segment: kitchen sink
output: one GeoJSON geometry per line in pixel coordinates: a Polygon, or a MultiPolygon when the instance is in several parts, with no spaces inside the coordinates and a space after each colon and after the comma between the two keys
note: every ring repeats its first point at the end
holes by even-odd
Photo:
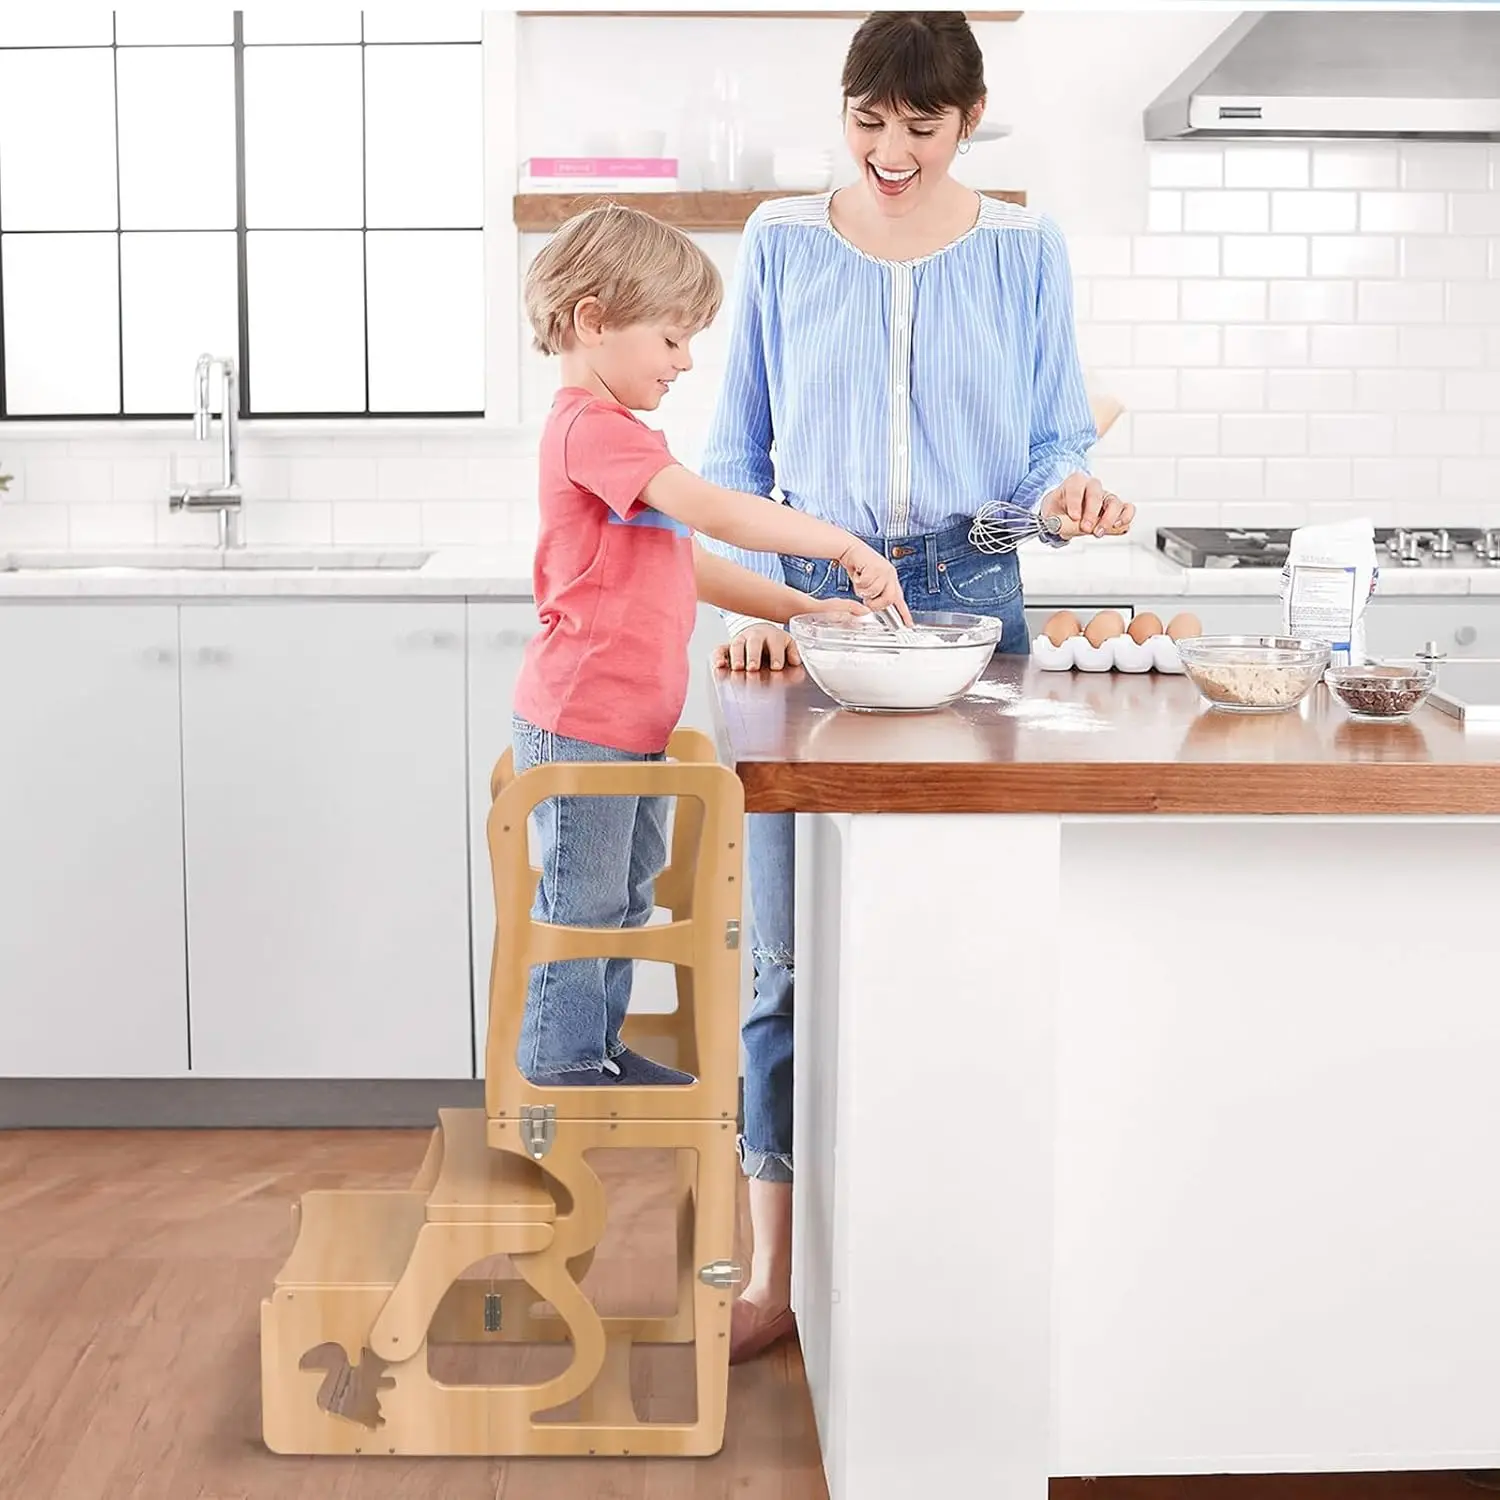
{"type": "Polygon", "coordinates": [[[238,571],[417,571],[431,558],[431,550],[388,548],[333,548],[249,547],[226,550],[199,547],[174,549],[22,550],[0,555],[0,572],[111,572],[238,571]]]}

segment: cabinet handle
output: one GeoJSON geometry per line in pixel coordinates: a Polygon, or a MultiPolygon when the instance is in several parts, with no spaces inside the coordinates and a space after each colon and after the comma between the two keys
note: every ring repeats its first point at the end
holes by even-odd
{"type": "Polygon", "coordinates": [[[452,649],[460,643],[460,637],[457,632],[445,629],[434,629],[415,632],[408,638],[411,644],[432,646],[441,649],[452,649]]]}
{"type": "Polygon", "coordinates": [[[196,657],[199,663],[207,665],[219,665],[229,662],[230,656],[228,650],[220,647],[205,646],[197,648],[196,657]]]}
{"type": "Polygon", "coordinates": [[[1476,641],[1478,632],[1475,626],[1465,625],[1458,628],[1454,633],[1454,642],[1460,646],[1470,646],[1476,641]]]}
{"type": "Polygon", "coordinates": [[[494,631],[489,638],[492,646],[499,649],[524,648],[529,642],[532,637],[532,632],[519,629],[494,631]]]}
{"type": "Polygon", "coordinates": [[[144,649],[141,654],[144,661],[153,665],[166,665],[176,663],[176,652],[168,647],[157,646],[144,649]]]}

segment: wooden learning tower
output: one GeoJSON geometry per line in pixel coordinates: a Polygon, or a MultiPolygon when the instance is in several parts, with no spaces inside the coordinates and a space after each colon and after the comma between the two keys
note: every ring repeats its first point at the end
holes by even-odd
{"type": "Polygon", "coordinates": [[[294,1245],[261,1309],[263,1432],[268,1448],[282,1454],[703,1456],[720,1450],[725,1422],[737,1172],[735,1160],[743,827],[743,790],[702,733],[679,729],[663,763],[549,764],[515,777],[509,751],[494,769],[488,831],[497,913],[485,1074],[485,1108],[441,1110],[421,1167],[407,1190],[309,1190],[293,1208],[294,1245]],[[538,872],[529,862],[529,812],[548,797],[578,793],[675,797],[671,863],[657,883],[656,901],[671,921],[620,931],[555,927],[530,918],[538,872]],[[630,1016],[624,1035],[628,1044],[697,1077],[691,1087],[537,1087],[525,1080],[515,1062],[529,968],[536,963],[580,957],[655,960],[675,965],[678,1008],[670,1015],[630,1016]],[[676,1308],[664,1316],[601,1316],[579,1285],[592,1265],[609,1214],[604,1187],[586,1152],[652,1147],[675,1171],[676,1308]],[[510,1342],[573,1355],[561,1372],[533,1384],[445,1384],[429,1370],[432,1349],[510,1342]],[[697,1404],[692,1421],[642,1422],[631,1394],[632,1347],[659,1344],[690,1345],[697,1404]],[[501,1279],[464,1279],[463,1272],[496,1256],[509,1258],[501,1279]]]}

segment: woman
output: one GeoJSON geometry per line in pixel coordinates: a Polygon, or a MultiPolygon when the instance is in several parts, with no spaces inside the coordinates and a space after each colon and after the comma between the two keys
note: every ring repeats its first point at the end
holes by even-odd
{"type": "MultiPolygon", "coordinates": [[[[860,180],[829,195],[772,201],[751,216],[741,248],[726,376],[701,469],[713,483],[766,496],[777,486],[788,503],[846,527],[891,557],[912,610],[963,610],[1002,618],[1001,651],[1028,650],[1017,559],[976,549],[970,539],[974,516],[988,501],[1007,501],[1063,518],[1060,536],[1124,533],[1134,512],[1086,474],[1086,453],[1097,437],[1074,341],[1070,270],[1061,233],[1038,213],[981,197],[948,173],[984,113],[983,54],[959,12],[872,14],[854,36],[843,68],[845,134],[860,180]]],[[[752,816],[748,839],[756,999],[743,1031],[747,1059],[741,1160],[749,1182],[754,1247],[751,1276],[734,1308],[731,1359],[743,1362],[790,1333],[794,878],[792,816],[752,816]]],[[[720,661],[739,670],[796,663],[795,649],[780,628],[733,616],[720,661]]],[[[838,568],[813,558],[757,555],[718,548],[746,566],[821,598],[849,592],[838,568]]]]}

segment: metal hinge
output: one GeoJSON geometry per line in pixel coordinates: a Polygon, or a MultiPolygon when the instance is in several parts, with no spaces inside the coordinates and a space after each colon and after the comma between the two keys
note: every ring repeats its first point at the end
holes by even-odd
{"type": "Polygon", "coordinates": [[[727,920],[726,925],[725,936],[726,948],[730,950],[738,950],[740,945],[741,923],[737,920],[727,920]]]}
{"type": "Polygon", "coordinates": [[[726,1289],[739,1283],[743,1278],[743,1268],[736,1264],[722,1259],[700,1268],[699,1277],[704,1283],[715,1288],[726,1289]]]}
{"type": "Polygon", "coordinates": [[[485,1332],[492,1333],[502,1331],[502,1298],[499,1293],[487,1292],[483,1300],[483,1327],[485,1332]]]}
{"type": "Polygon", "coordinates": [[[556,1110],[554,1105],[524,1106],[520,1109],[519,1127],[520,1139],[528,1154],[534,1159],[539,1160],[546,1155],[554,1142],[556,1130],[556,1110]]]}

